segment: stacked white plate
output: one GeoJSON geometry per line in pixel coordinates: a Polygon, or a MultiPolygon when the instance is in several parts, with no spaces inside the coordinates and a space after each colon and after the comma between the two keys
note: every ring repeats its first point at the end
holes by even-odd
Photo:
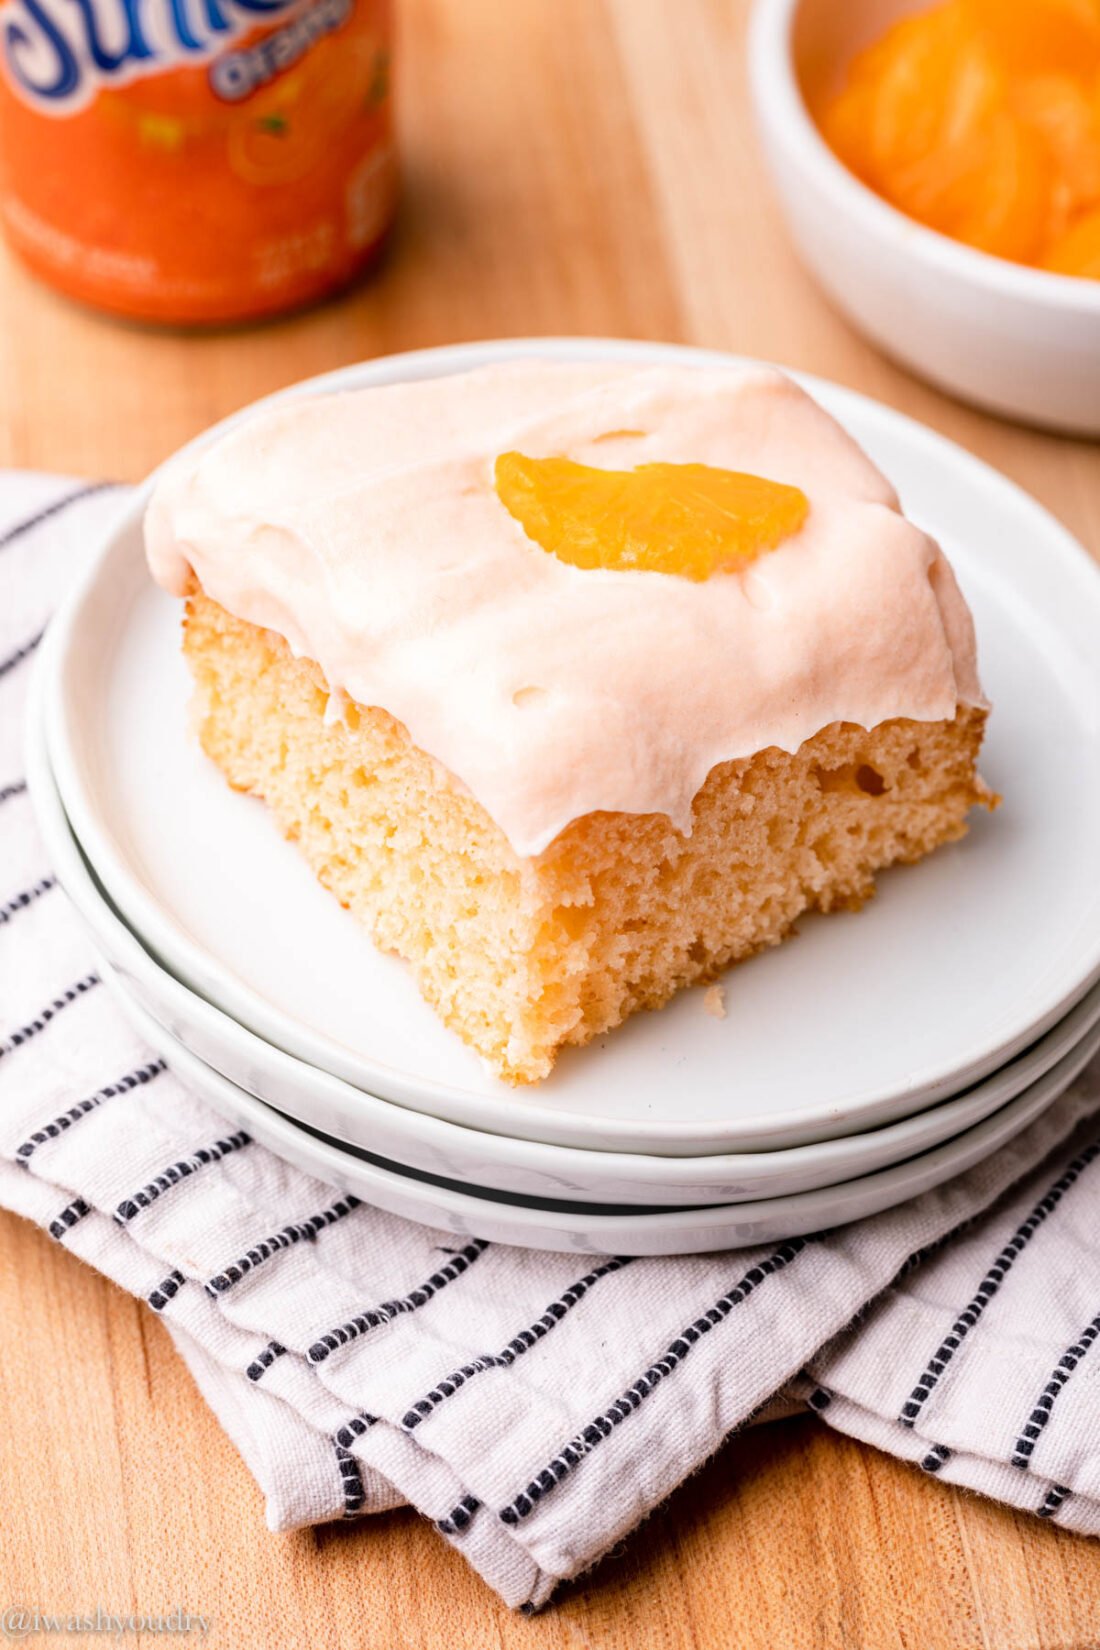
{"type": "MultiPolygon", "coordinates": [[[[861,914],[807,919],[797,938],[729,974],[724,1019],[709,1015],[697,990],[582,1050],[567,1051],[546,1083],[520,1092],[498,1083],[424,1005],[403,965],[383,955],[319,885],[258,802],[231,792],[187,731],[188,677],[178,649],[178,605],[149,582],[141,545],[145,487],[125,503],[48,636],[38,668],[30,740],[31,787],[59,877],[91,932],[107,978],[147,1038],[195,1090],[287,1159],[387,1210],[452,1230],[526,1245],[597,1252],[653,1254],[713,1249],[814,1231],[887,1208],[965,1171],[1047,1108],[1100,1044],[1100,578],[1079,545],[1028,497],[953,445],[854,393],[806,378],[809,390],[846,425],[897,485],[909,514],[942,541],[975,613],[984,683],[994,702],[982,771],[1006,801],[993,817],[976,817],[969,837],[916,867],[884,874],[877,899],[861,914]]],[[[729,358],[675,347],[582,340],[535,340],[434,350],[355,366],[283,393],[292,396],[460,371],[493,360],[536,355],[714,366],[729,358]]]]}

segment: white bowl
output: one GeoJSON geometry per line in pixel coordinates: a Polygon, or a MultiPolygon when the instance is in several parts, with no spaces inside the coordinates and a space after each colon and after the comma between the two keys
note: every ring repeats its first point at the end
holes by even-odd
{"type": "Polygon", "coordinates": [[[1032,270],[960,244],[907,218],[860,182],[830,150],[810,115],[807,103],[834,86],[853,54],[895,20],[922,7],[909,0],[756,0],[750,28],[749,73],[758,130],[790,232],[803,258],[840,309],[890,355],[943,388],[995,412],[1078,434],[1100,435],[1100,282],[1032,270]]]}

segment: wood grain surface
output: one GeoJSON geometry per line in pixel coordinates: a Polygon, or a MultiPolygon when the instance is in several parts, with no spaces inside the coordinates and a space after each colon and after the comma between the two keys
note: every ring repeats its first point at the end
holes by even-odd
{"type": "MultiPolygon", "coordinates": [[[[27,1225],[4,1215],[0,1232],[0,1607],[165,1612],[176,1604],[212,1619],[205,1642],[245,1650],[304,1646],[476,1650],[486,1647],[736,1650],[1081,1650],[1100,1645],[1100,1546],[955,1490],[798,1418],[735,1439],[632,1539],[534,1621],[512,1616],[431,1528],[410,1512],[281,1537],[266,1533],[260,1495],[151,1314],[27,1225]]],[[[1100,549],[1100,463],[1096,447],[1005,425],[947,400],[888,363],[839,319],[794,260],[766,187],[746,112],[743,55],[747,0],[403,0],[399,79],[407,196],[389,258],[370,284],[321,309],[271,326],[193,338],[132,328],[87,313],[48,292],[0,254],[0,463],[133,479],[213,419],[289,381],[376,353],[485,336],[582,333],[682,340],[768,357],[848,383],[920,418],[1006,471],[1059,515],[1095,553],[1100,549]]]]}

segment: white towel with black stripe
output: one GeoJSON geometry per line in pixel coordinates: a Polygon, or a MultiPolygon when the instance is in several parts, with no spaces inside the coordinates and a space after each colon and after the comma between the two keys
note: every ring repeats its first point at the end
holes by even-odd
{"type": "Polygon", "coordinates": [[[1095,1068],[995,1159],[908,1206],[836,1232],[724,1255],[628,1261],[531,1252],[451,1236],[378,1212],[285,1164],[192,1097],[132,1032],[98,981],[84,933],[51,879],[23,783],[22,724],[30,655],[111,500],[69,481],[7,474],[0,484],[0,1199],[156,1310],[262,1488],[273,1530],[413,1503],[512,1606],[537,1609],[560,1581],[592,1564],[785,1387],[833,1425],[937,1474],[1088,1534],[1100,1526],[1100,1068],[1095,1068]]]}

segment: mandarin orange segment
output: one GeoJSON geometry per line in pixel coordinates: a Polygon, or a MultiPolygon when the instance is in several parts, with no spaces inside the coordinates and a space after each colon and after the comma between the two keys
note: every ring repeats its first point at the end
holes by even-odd
{"type": "MultiPolygon", "coordinates": [[[[843,163],[899,209],[933,229],[998,256],[1045,266],[1079,219],[1100,201],[1100,0],[947,0],[894,25],[852,62],[843,89],[819,113],[823,133],[843,163]]],[[[1093,265],[1071,240],[1068,255],[1076,273],[1086,273],[1093,265]]]]}
{"type": "Polygon", "coordinates": [[[818,124],[829,146],[850,171],[874,186],[879,182],[872,173],[866,135],[870,124],[873,88],[862,84],[849,83],[821,109],[818,115],[818,124]]]}
{"type": "Polygon", "coordinates": [[[891,198],[907,214],[948,235],[995,255],[1025,261],[1039,253],[1050,212],[1049,167],[1041,144],[1023,124],[999,110],[984,130],[966,142],[898,171],[892,181],[891,198]]]}
{"type": "Polygon", "coordinates": [[[1043,261],[1043,267],[1051,272],[1100,279],[1100,208],[1077,221],[1048,251],[1043,261]]]}
{"type": "Polygon", "coordinates": [[[1015,113],[1042,139],[1057,173],[1065,211],[1073,213],[1100,199],[1100,88],[1087,86],[1069,74],[1044,74],[1027,78],[1013,89],[1012,100],[1015,113]]]}
{"type": "MultiPolygon", "coordinates": [[[[852,64],[845,87],[822,114],[824,132],[844,160],[905,210],[913,210],[904,199],[908,177],[920,178],[927,168],[943,169],[948,190],[958,176],[981,166],[980,147],[990,120],[1004,99],[1003,75],[966,25],[956,5],[948,4],[899,22],[852,64]]],[[[918,197],[927,191],[932,178],[917,187],[918,197]]]]}
{"type": "Polygon", "coordinates": [[[698,464],[648,463],[629,471],[597,469],[562,457],[532,458],[510,451],[495,460],[495,488],[502,503],[536,545],[569,564],[583,569],[635,570],[673,574],[699,582],[718,572],[739,570],[801,529],[809,510],[808,499],[798,488],[749,474],[698,464]]]}
{"type": "Polygon", "coordinates": [[[1086,73],[1100,67],[1100,5],[1097,0],[959,0],[965,20],[1011,74],[1022,75],[1053,73],[1086,73]]]}
{"type": "Polygon", "coordinates": [[[882,43],[893,48],[883,59],[875,89],[873,123],[868,136],[873,165],[882,173],[919,161],[932,152],[967,143],[980,131],[1002,94],[1001,76],[987,53],[967,34],[954,8],[947,6],[905,21],[891,30],[882,43]]]}

